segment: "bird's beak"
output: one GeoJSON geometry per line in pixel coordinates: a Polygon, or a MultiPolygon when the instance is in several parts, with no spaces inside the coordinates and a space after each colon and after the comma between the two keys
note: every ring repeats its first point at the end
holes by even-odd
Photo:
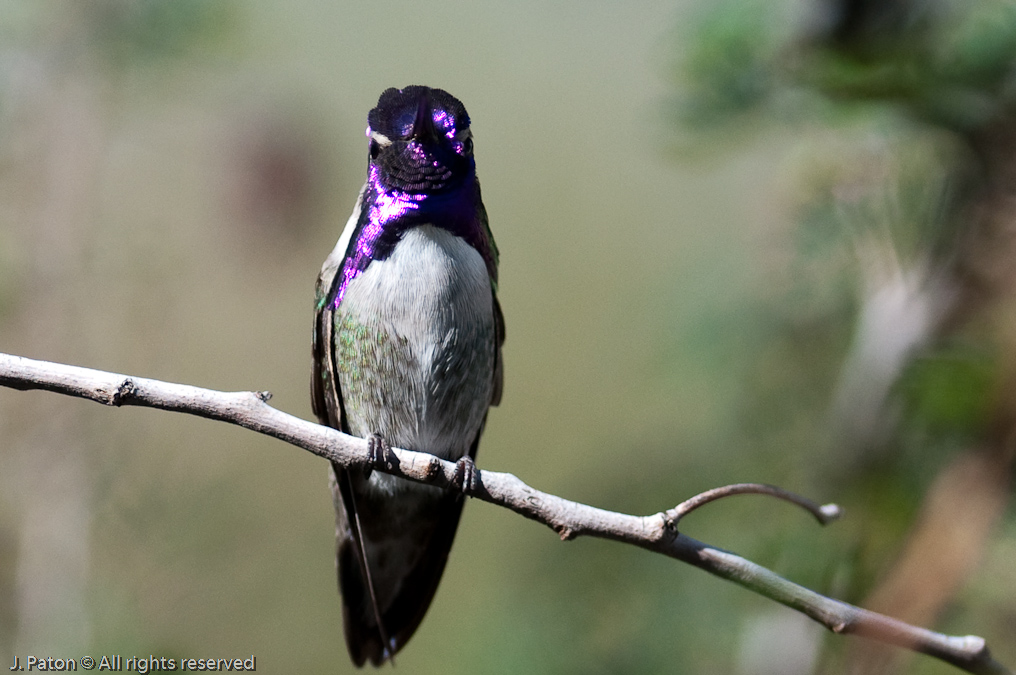
{"type": "Polygon", "coordinates": [[[428,97],[424,94],[420,98],[412,132],[409,138],[422,142],[435,140],[438,136],[434,127],[428,97]]]}

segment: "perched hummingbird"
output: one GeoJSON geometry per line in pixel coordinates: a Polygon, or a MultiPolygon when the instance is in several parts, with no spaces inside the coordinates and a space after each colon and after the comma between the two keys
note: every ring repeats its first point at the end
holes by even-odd
{"type": "MultiPolygon", "coordinates": [[[[441,456],[471,470],[489,406],[499,404],[502,388],[503,318],[496,295],[498,252],[489,228],[476,176],[469,117],[461,102],[443,90],[419,86],[385,90],[368,116],[368,176],[338,243],[323,265],[318,281],[313,346],[312,401],[320,422],[370,441],[371,453],[387,453],[387,444],[441,456]]],[[[451,547],[463,505],[463,494],[409,482],[378,472],[349,471],[332,464],[332,492],[336,510],[337,564],[346,642],[353,663],[379,665],[394,655],[413,635],[434,596],[451,547]]]]}

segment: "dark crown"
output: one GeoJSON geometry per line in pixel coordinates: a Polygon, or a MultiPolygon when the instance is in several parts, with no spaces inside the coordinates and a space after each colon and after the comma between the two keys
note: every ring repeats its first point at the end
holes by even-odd
{"type": "Polygon", "coordinates": [[[469,117],[462,103],[456,98],[444,90],[416,85],[401,89],[391,88],[384,91],[379,98],[377,105],[368,115],[368,123],[372,131],[382,134],[392,141],[406,139],[412,134],[419,113],[429,108],[435,131],[443,135],[452,135],[469,128],[469,117]]]}

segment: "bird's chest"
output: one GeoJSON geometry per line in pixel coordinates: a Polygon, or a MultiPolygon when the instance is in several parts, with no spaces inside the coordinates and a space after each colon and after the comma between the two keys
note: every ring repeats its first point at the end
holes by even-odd
{"type": "Polygon", "coordinates": [[[408,230],[386,260],[373,262],[349,284],[342,302],[334,313],[333,343],[337,373],[347,422],[353,435],[381,434],[393,445],[455,458],[465,454],[480,428],[490,400],[495,348],[492,296],[488,272],[481,256],[463,240],[442,229],[427,225],[408,230]]]}

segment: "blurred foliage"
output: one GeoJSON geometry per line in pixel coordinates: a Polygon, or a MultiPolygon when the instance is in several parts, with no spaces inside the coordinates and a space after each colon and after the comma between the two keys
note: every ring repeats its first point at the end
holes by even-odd
{"type": "Polygon", "coordinates": [[[748,0],[731,0],[711,7],[685,34],[692,46],[681,66],[680,80],[687,83],[686,103],[676,109],[683,124],[704,128],[727,124],[738,117],[805,92],[827,98],[849,110],[860,103],[887,103],[899,106],[917,119],[955,130],[967,130],[986,123],[1016,101],[1012,57],[1016,47],[1016,8],[1009,2],[990,0],[979,2],[950,2],[931,0],[894,0],[884,3],[822,1],[811,7],[795,2],[789,12],[812,17],[810,29],[803,20],[787,21],[788,3],[775,6],[748,0]],[[839,5],[863,7],[895,6],[897,10],[854,21],[837,15],[839,5]],[[903,21],[896,14],[922,14],[921,20],[903,21]]]}
{"type": "Polygon", "coordinates": [[[974,347],[959,345],[943,345],[940,349],[913,360],[899,382],[899,389],[907,408],[908,425],[920,429],[931,438],[954,437],[969,441],[976,439],[989,423],[1000,385],[998,360],[974,347]]]}
{"type": "Polygon", "coordinates": [[[770,2],[728,1],[705,14],[695,26],[695,36],[681,65],[690,85],[683,93],[681,115],[688,124],[699,125],[722,123],[739,114],[753,109],[765,100],[775,85],[776,74],[772,66],[781,44],[776,29],[781,15],[770,2]]]}
{"type": "MultiPolygon", "coordinates": [[[[997,331],[984,316],[957,333],[954,320],[944,333],[932,324],[907,353],[882,405],[877,387],[868,394],[888,431],[862,441],[864,430],[849,427],[839,434],[828,409],[839,369],[859,366],[855,359],[845,365],[851,329],[883,283],[896,279],[913,293],[944,293],[960,306],[976,304],[959,290],[934,290],[959,269],[976,272],[978,261],[964,260],[981,221],[1008,217],[991,213],[981,201],[995,183],[1007,179],[1006,168],[983,161],[985,148],[1014,111],[1013,77],[1016,72],[1016,6],[1009,2],[833,1],[795,6],[804,17],[789,40],[785,27],[774,27],[750,1],[711,5],[684,35],[689,44],[677,80],[704,103],[674,108],[681,126],[706,145],[735,131],[742,143],[724,148],[729,153],[785,125],[795,129],[801,189],[795,223],[786,236],[796,244],[783,287],[766,313],[775,320],[768,334],[759,335],[750,361],[760,373],[780,372],[783,379],[764,374],[744,401],[743,434],[756,448],[778,443],[783,453],[796,456],[825,495],[831,491],[846,508],[855,540],[831,545],[836,552],[816,558],[802,551],[794,573],[817,588],[859,603],[874,589],[900,550],[931,484],[957,454],[986,441],[996,423],[1007,377],[997,331]],[[787,432],[797,418],[802,434],[788,443],[787,432]],[[810,327],[805,341],[793,342],[802,326],[810,327]]],[[[989,290],[1005,306],[1015,302],[1007,286],[989,290]]],[[[791,539],[773,533],[772,550],[792,550],[791,539]]],[[[842,657],[833,647],[826,665],[835,672],[842,657]]],[[[915,672],[932,672],[934,665],[915,661],[915,672]]],[[[955,608],[949,612],[950,625],[957,624],[955,608]]]]}
{"type": "Polygon", "coordinates": [[[180,57],[199,47],[213,47],[224,39],[235,25],[239,13],[233,2],[209,2],[202,0],[101,0],[92,4],[86,16],[95,34],[93,47],[107,55],[119,68],[136,67],[180,57]]]}

